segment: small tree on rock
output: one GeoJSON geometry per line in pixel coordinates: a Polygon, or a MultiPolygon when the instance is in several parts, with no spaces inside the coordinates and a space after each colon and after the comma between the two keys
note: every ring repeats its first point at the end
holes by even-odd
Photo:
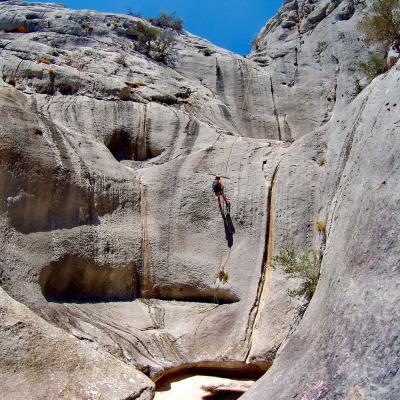
{"type": "Polygon", "coordinates": [[[363,35],[364,42],[369,45],[374,44],[378,45],[382,51],[388,50],[394,40],[400,38],[400,0],[374,0],[369,9],[364,15],[362,19],[358,24],[358,28],[363,35]]]}
{"type": "Polygon", "coordinates": [[[140,21],[138,21],[133,24],[131,28],[129,28],[127,33],[129,37],[137,41],[137,50],[143,53],[148,56],[150,56],[151,49],[153,44],[157,39],[159,34],[159,30],[140,21]]]}
{"type": "Polygon", "coordinates": [[[165,62],[172,58],[172,49],[175,42],[175,38],[173,32],[160,32],[157,38],[152,45],[151,56],[154,59],[161,62],[165,62]]]}
{"type": "Polygon", "coordinates": [[[129,27],[126,33],[130,38],[136,41],[136,49],[140,52],[153,59],[158,61],[165,62],[172,56],[172,51],[174,43],[175,43],[174,34],[170,31],[165,32],[157,28],[144,23],[138,20],[129,27]]]}
{"type": "Polygon", "coordinates": [[[155,26],[159,27],[163,29],[171,29],[179,33],[183,31],[183,19],[179,17],[176,17],[175,13],[160,12],[160,13],[159,17],[155,18],[150,18],[149,21],[155,26]]]}
{"type": "Polygon", "coordinates": [[[310,301],[316,289],[320,274],[321,260],[321,255],[319,251],[311,250],[305,253],[290,249],[286,249],[272,259],[271,265],[273,269],[281,267],[285,273],[292,277],[299,278],[303,281],[300,288],[288,291],[288,294],[293,297],[300,296],[305,296],[306,300],[310,301]]]}

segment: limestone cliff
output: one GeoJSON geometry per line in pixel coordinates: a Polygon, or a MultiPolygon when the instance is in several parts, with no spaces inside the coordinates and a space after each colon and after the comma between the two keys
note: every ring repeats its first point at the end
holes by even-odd
{"type": "MultiPolygon", "coordinates": [[[[318,288],[297,329],[279,353],[273,366],[259,382],[244,395],[242,399],[289,399],[298,397],[304,399],[397,399],[399,395],[398,357],[399,345],[398,330],[399,274],[398,217],[399,191],[395,188],[400,168],[398,157],[400,120],[397,109],[399,100],[400,64],[384,76],[376,78],[368,88],[363,91],[342,115],[338,115],[325,127],[323,132],[328,138],[324,171],[318,179],[318,190],[313,202],[320,218],[327,219],[326,245],[318,288]]],[[[318,141],[322,132],[315,132],[301,139],[302,144],[318,141]]],[[[298,158],[303,151],[301,146],[291,149],[291,157],[298,158]]],[[[276,223],[288,223],[287,217],[277,219],[276,223]]]]}
{"type": "Polygon", "coordinates": [[[270,77],[271,85],[274,89],[274,103],[281,131],[285,133],[284,137],[297,138],[321,126],[330,120],[334,111],[342,112],[357,94],[357,82],[365,80],[359,66],[360,61],[367,59],[368,50],[361,40],[361,36],[356,27],[367,1],[339,0],[286,0],[276,16],[269,21],[255,40],[250,58],[262,66],[270,77]]]}
{"type": "MultiPolygon", "coordinates": [[[[12,382],[16,374],[9,368],[14,353],[22,390],[13,397],[24,399],[38,369],[44,384],[32,394],[33,398],[57,398],[56,389],[68,398],[90,399],[108,395],[102,381],[78,372],[93,359],[104,376],[113,365],[112,383],[120,387],[114,398],[152,399],[154,389],[149,379],[182,368],[202,368],[258,376],[275,364],[245,397],[251,399],[327,398],[396,399],[395,357],[379,357],[399,350],[396,333],[398,269],[395,208],[399,200],[396,192],[399,73],[398,66],[356,96],[356,81],[363,78],[357,62],[368,54],[354,29],[363,7],[363,2],[288,1],[261,33],[249,58],[230,53],[186,32],[177,33],[174,61],[165,65],[140,54],[128,32],[137,17],[68,10],[58,5],[0,1],[0,251],[1,313],[8,322],[17,318],[29,328],[18,328],[18,336],[40,349],[33,356],[42,362],[40,369],[23,360],[31,355],[23,345],[7,346],[10,322],[0,333],[2,382],[12,382]],[[315,296],[303,317],[305,300],[287,294],[302,283],[271,267],[271,259],[285,248],[318,249],[322,257],[322,272],[315,296]],[[40,350],[50,334],[58,339],[48,346],[81,350],[77,374],[52,386],[51,371],[71,362],[72,353],[60,351],[53,364],[47,364],[48,353],[40,350]],[[231,215],[219,209],[210,188],[214,174],[222,174],[231,203],[231,215]],[[315,221],[328,221],[325,235],[317,231],[315,221]],[[82,387],[83,391],[70,394],[73,387],[82,387]]],[[[9,383],[0,387],[0,394],[9,392],[9,383]]]]}
{"type": "MultiPolygon", "coordinates": [[[[133,365],[153,377],[168,369],[189,366],[243,370],[259,375],[270,365],[271,359],[249,359],[265,273],[269,184],[278,159],[287,146],[280,140],[273,109],[269,82],[255,63],[218,48],[187,33],[177,36],[175,64],[169,66],[155,62],[138,53],[124,29],[136,19],[126,16],[72,11],[56,6],[6,2],[0,5],[2,87],[1,92],[1,179],[2,285],[9,294],[48,321],[68,331],[79,339],[92,341],[122,361],[133,365]],[[232,219],[222,217],[210,188],[214,174],[223,174],[232,206],[232,219]],[[221,270],[229,277],[226,283],[217,279],[221,270]],[[204,49],[211,49],[212,55],[207,57],[204,49]]],[[[271,350],[276,349],[289,331],[291,322],[296,316],[296,302],[283,291],[274,309],[287,315],[271,331],[271,350]]]]}

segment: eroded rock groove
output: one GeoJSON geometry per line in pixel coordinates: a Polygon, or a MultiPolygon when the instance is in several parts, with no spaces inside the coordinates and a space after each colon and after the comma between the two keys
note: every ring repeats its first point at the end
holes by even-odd
{"type": "Polygon", "coordinates": [[[141,266],[138,272],[138,280],[137,278],[138,286],[138,297],[149,298],[152,296],[152,287],[151,272],[152,264],[150,251],[151,251],[148,235],[147,210],[147,203],[145,195],[145,186],[140,182],[140,204],[141,236],[141,266]]]}
{"type": "Polygon", "coordinates": [[[273,253],[274,243],[274,231],[275,209],[275,182],[277,173],[279,168],[279,163],[275,168],[271,178],[271,182],[268,190],[267,207],[266,235],[265,242],[265,248],[261,268],[261,274],[256,299],[250,314],[250,317],[248,325],[248,332],[246,335],[248,343],[248,351],[245,359],[248,360],[252,345],[252,339],[256,327],[260,317],[260,310],[266,298],[268,290],[268,286],[270,281],[272,270],[271,262],[273,253]]]}
{"type": "Polygon", "coordinates": [[[279,116],[276,104],[275,96],[274,92],[274,88],[271,74],[269,78],[270,80],[270,88],[273,104],[273,113],[275,117],[277,126],[279,140],[282,140],[282,134],[280,125],[279,116]]]}

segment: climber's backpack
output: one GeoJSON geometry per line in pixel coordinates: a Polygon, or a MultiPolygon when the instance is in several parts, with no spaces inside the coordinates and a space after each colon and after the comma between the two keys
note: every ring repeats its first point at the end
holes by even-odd
{"type": "Polygon", "coordinates": [[[214,193],[218,194],[222,192],[222,188],[221,184],[218,180],[214,180],[212,186],[212,190],[213,188],[214,193]]]}

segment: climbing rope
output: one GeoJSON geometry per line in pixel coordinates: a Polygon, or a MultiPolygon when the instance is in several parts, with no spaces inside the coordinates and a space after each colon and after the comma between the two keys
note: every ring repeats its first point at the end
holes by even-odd
{"type": "MultiPolygon", "coordinates": [[[[214,303],[219,305],[218,299],[216,293],[217,287],[219,283],[226,284],[229,278],[228,272],[226,271],[228,262],[231,255],[231,248],[229,248],[229,251],[224,262],[223,261],[224,256],[221,253],[220,261],[218,267],[214,288],[214,303]]],[[[224,177],[228,176],[227,175],[228,168],[233,150],[234,145],[242,138],[238,136],[235,141],[232,141],[227,159],[225,165],[224,177]]],[[[222,210],[225,216],[226,209],[226,205],[224,201],[221,206],[222,210]]],[[[224,195],[226,195],[226,191],[224,189],[224,195]]],[[[226,224],[225,220],[223,224],[226,224]]]]}
{"type": "Polygon", "coordinates": [[[241,139],[241,136],[238,136],[236,140],[237,141],[232,142],[232,143],[229,154],[228,155],[227,161],[225,167],[225,173],[224,173],[226,177],[228,167],[230,160],[234,145],[241,139]]]}
{"type": "MultiPolygon", "coordinates": [[[[228,166],[230,161],[233,150],[234,145],[239,141],[241,141],[241,136],[238,136],[235,141],[233,141],[231,146],[230,149],[227,160],[225,166],[225,170],[224,175],[226,178],[227,174],[228,166]]],[[[224,187],[224,194],[226,194],[226,191],[224,187]]],[[[227,206],[225,205],[224,205],[225,207],[227,206]]],[[[225,213],[225,210],[224,211],[225,213]]]]}

